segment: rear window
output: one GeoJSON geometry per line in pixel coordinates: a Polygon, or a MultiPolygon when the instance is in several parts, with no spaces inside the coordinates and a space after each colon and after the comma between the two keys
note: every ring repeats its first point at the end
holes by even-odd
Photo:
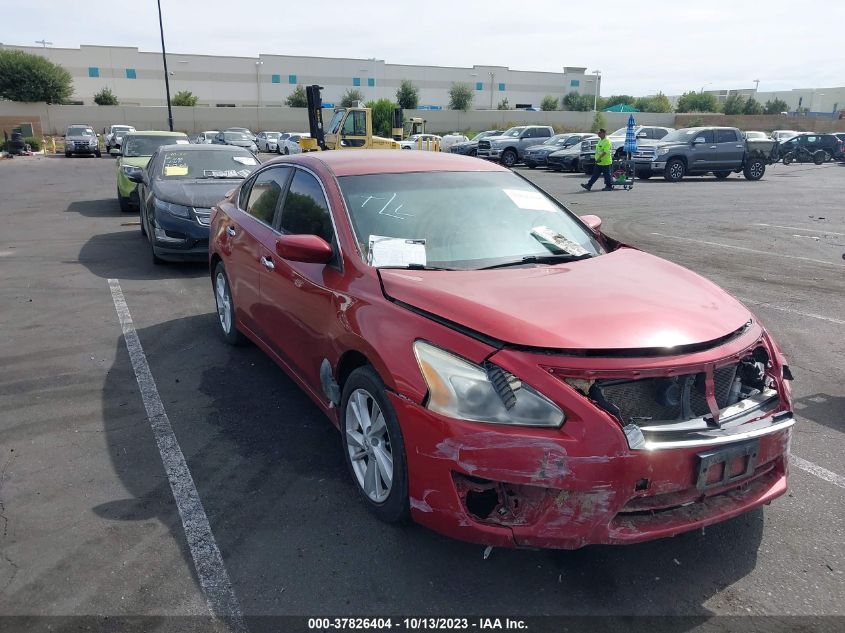
{"type": "Polygon", "coordinates": [[[124,137],[123,156],[128,157],[136,157],[151,156],[159,147],[172,144],[188,144],[188,140],[183,135],[149,136],[133,136],[124,137]]]}
{"type": "Polygon", "coordinates": [[[737,139],[736,131],[728,129],[716,129],[715,132],[715,143],[731,142],[735,142],[739,139],[737,139]]]}

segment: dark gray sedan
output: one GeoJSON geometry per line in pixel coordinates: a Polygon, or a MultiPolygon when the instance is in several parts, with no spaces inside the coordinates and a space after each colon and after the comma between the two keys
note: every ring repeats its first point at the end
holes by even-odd
{"type": "Polygon", "coordinates": [[[233,131],[223,131],[213,137],[212,143],[222,145],[230,145],[244,148],[254,153],[258,152],[258,147],[249,134],[243,132],[233,131]]]}
{"type": "Polygon", "coordinates": [[[152,260],[157,264],[167,261],[205,261],[208,256],[209,227],[211,207],[218,202],[259,164],[257,158],[247,149],[223,145],[167,145],[159,148],[151,158],[146,168],[132,174],[129,178],[138,184],[141,230],[150,243],[152,260]]]}

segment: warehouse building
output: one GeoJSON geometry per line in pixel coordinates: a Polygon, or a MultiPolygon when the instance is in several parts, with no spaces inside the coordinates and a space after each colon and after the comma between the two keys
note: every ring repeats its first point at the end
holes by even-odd
{"type": "MultiPolygon", "coordinates": [[[[411,80],[419,90],[420,106],[424,109],[447,109],[449,101],[449,89],[455,83],[465,83],[474,90],[474,109],[494,109],[505,98],[510,107],[538,107],[544,96],[551,95],[559,98],[572,91],[591,95],[595,93],[597,78],[581,67],[565,67],[562,72],[540,72],[512,70],[506,67],[477,65],[470,68],[390,64],[378,59],[307,57],[261,54],[257,57],[234,57],[167,53],[171,95],[186,89],[199,98],[198,105],[216,107],[252,106],[281,106],[297,85],[319,84],[324,87],[323,100],[328,104],[338,102],[346,90],[359,89],[366,99],[393,98],[402,80],[411,80]]],[[[78,48],[50,48],[0,45],[1,48],[41,55],[67,69],[73,77],[74,91],[72,101],[78,104],[91,105],[95,94],[104,87],[110,87],[122,105],[161,105],[166,103],[161,52],[143,52],[133,47],[83,45],[78,48]]]]}

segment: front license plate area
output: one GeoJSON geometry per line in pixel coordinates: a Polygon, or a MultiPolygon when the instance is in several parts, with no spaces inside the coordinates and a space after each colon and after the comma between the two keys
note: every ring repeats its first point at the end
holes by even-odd
{"type": "Polygon", "coordinates": [[[698,469],[696,486],[699,491],[703,491],[740,481],[749,477],[754,473],[759,452],[759,441],[753,441],[698,454],[698,469]]]}

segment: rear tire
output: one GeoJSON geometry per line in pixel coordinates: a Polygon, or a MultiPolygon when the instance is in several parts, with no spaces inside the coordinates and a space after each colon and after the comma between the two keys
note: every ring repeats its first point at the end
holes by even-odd
{"type": "Polygon", "coordinates": [[[132,210],[128,199],[120,195],[119,190],[117,196],[121,212],[129,212],[132,210]]]}
{"type": "Polygon", "coordinates": [[[785,154],[782,159],[782,163],[787,166],[791,164],[793,160],[793,155],[790,151],[789,153],[785,154]]]}
{"type": "Polygon", "coordinates": [[[72,153],[67,151],[65,151],[65,156],[66,158],[70,158],[72,155],[72,153]]]}
{"type": "Polygon", "coordinates": [[[95,155],[97,158],[101,158],[102,156],[102,154],[100,150],[99,149],[95,151],[95,155]]]}
{"type": "Polygon", "coordinates": [[[223,262],[217,262],[212,279],[219,323],[224,340],[229,344],[234,346],[242,344],[245,340],[244,336],[237,330],[235,318],[235,309],[230,286],[223,262]]]}
{"type": "Polygon", "coordinates": [[[813,163],[816,165],[820,165],[825,162],[827,158],[827,154],[822,150],[817,150],[813,155],[813,163]]]}
{"type": "Polygon", "coordinates": [[[342,441],[344,457],[355,485],[369,510],[382,521],[393,524],[406,522],[410,516],[407,467],[403,437],[397,416],[387,396],[384,384],[377,372],[371,366],[367,365],[355,369],[345,382],[339,410],[342,441]],[[375,501],[365,487],[370,472],[369,467],[374,469],[372,483],[377,484],[375,490],[384,493],[384,480],[380,477],[386,465],[385,455],[390,457],[391,480],[387,496],[383,500],[375,501]],[[367,438],[365,446],[360,448],[355,444],[367,438]],[[359,456],[353,461],[352,452],[357,452],[359,456]],[[363,471],[366,466],[366,473],[358,473],[356,469],[363,471]],[[380,434],[375,427],[383,428],[380,434]],[[380,419],[383,423],[383,427],[378,423],[380,419]]]}
{"type": "Polygon", "coordinates": [[[746,179],[752,181],[757,181],[761,179],[765,173],[766,169],[766,164],[762,159],[756,158],[746,164],[743,170],[743,174],[746,179]]]}
{"type": "Polygon", "coordinates": [[[715,178],[719,180],[723,180],[729,177],[731,173],[731,171],[717,171],[713,173],[715,177],[715,178]]]}
{"type": "Polygon", "coordinates": [[[671,182],[680,182],[686,174],[686,166],[681,159],[676,158],[670,160],[667,164],[664,171],[664,180],[671,182]]]}

